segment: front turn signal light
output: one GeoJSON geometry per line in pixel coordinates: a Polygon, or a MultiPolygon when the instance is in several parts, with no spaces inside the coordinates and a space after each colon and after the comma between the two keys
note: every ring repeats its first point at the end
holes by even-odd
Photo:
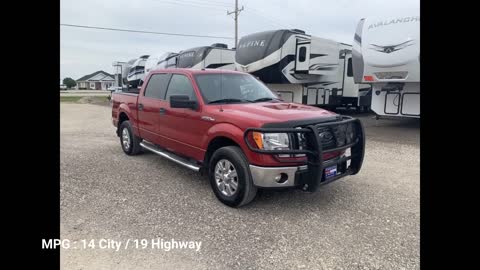
{"type": "Polygon", "coordinates": [[[263,142],[262,133],[258,132],[254,132],[256,131],[252,132],[253,136],[253,138],[256,144],[259,149],[263,149],[263,142]]]}

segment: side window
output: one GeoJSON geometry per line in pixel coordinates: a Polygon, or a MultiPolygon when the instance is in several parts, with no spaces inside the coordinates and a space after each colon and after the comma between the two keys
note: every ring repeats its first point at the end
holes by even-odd
{"type": "Polygon", "coordinates": [[[167,86],[168,84],[169,74],[153,74],[150,78],[146,87],[145,91],[144,96],[159,99],[165,99],[165,95],[167,86]]]}
{"type": "Polygon", "coordinates": [[[167,60],[166,68],[175,68],[176,66],[177,61],[177,57],[173,57],[167,60]]]}
{"type": "Polygon", "coordinates": [[[353,58],[349,58],[348,60],[347,75],[348,77],[352,77],[353,75],[352,59],[353,58]]]}
{"type": "Polygon", "coordinates": [[[193,51],[187,51],[189,52],[184,52],[178,55],[177,66],[179,68],[185,68],[192,67],[194,62],[195,52],[193,51]]]}
{"type": "Polygon", "coordinates": [[[176,74],[174,74],[171,79],[168,88],[167,92],[166,99],[168,102],[170,100],[170,96],[175,95],[185,95],[189,96],[190,100],[197,100],[195,93],[190,81],[187,76],[176,74]]]}
{"type": "Polygon", "coordinates": [[[299,51],[299,62],[304,62],[306,59],[306,47],[304,46],[300,48],[299,51]]]}

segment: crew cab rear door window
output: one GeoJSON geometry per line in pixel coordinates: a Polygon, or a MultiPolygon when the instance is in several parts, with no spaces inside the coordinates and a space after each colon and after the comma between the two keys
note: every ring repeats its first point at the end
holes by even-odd
{"type": "Polygon", "coordinates": [[[166,100],[168,101],[170,100],[170,96],[175,95],[185,95],[189,96],[190,100],[197,100],[194,90],[190,81],[189,78],[183,75],[177,74],[173,74],[169,84],[166,96],[166,100]]]}
{"type": "Polygon", "coordinates": [[[165,96],[170,74],[153,74],[150,78],[146,87],[144,95],[145,97],[149,97],[159,99],[165,99],[165,96]]]}

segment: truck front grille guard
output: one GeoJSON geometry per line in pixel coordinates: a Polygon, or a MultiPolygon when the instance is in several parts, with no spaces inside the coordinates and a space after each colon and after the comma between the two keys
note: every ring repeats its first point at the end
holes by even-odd
{"type": "Polygon", "coordinates": [[[365,142],[364,129],[360,120],[347,116],[341,116],[341,121],[336,121],[320,122],[300,128],[247,128],[244,134],[244,140],[248,148],[252,151],[257,153],[273,155],[288,154],[305,154],[307,158],[308,171],[300,179],[300,185],[307,191],[315,191],[321,185],[332,182],[346,175],[353,175],[359,172],[363,163],[365,148],[365,142]],[[278,150],[265,150],[252,146],[249,140],[249,134],[255,131],[265,133],[292,133],[296,135],[299,133],[303,133],[307,142],[308,149],[278,150]],[[353,143],[347,144],[342,146],[329,149],[322,149],[322,142],[319,133],[319,127],[328,127],[346,124],[353,123],[355,130],[355,138],[353,143]],[[345,172],[326,181],[323,181],[323,171],[325,167],[346,162],[347,160],[351,160],[350,166],[346,168],[345,172]],[[351,152],[350,156],[331,159],[324,162],[323,158],[323,154],[330,152],[345,150],[351,147],[351,152]]]}

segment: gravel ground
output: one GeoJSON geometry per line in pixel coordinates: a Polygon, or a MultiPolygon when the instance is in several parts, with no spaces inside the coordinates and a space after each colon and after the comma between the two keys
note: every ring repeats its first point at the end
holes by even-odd
{"type": "Polygon", "coordinates": [[[368,269],[419,269],[419,121],[379,120],[377,127],[371,115],[358,115],[366,125],[367,145],[364,165],[360,173],[325,186],[317,192],[309,194],[294,190],[278,192],[265,191],[250,204],[240,209],[227,208],[215,198],[206,178],[151,153],[130,157],[123,153],[111,122],[110,107],[88,104],[71,104],[61,103],[61,238],[78,242],[69,249],[61,249],[61,269],[368,269]],[[138,249],[131,248],[115,251],[111,249],[82,249],[81,239],[112,239],[124,243],[129,239],[149,239],[153,238],[172,239],[187,241],[202,241],[201,251],[187,250],[138,249]]]}

